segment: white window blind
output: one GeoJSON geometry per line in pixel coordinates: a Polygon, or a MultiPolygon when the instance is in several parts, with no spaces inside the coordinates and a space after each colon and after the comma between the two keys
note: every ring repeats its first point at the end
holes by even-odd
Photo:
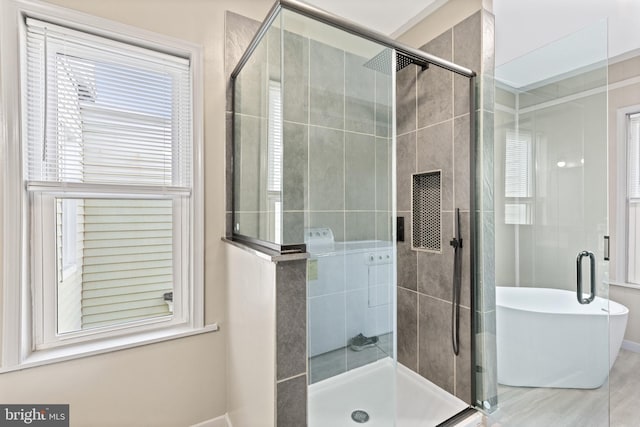
{"type": "Polygon", "coordinates": [[[532,150],[531,135],[523,132],[508,131],[506,138],[505,171],[505,197],[532,197],[532,150]]]}
{"type": "Polygon", "coordinates": [[[268,89],[268,162],[267,181],[269,220],[269,234],[268,239],[278,244],[282,243],[282,201],[283,169],[283,129],[282,112],[281,83],[270,79],[268,89]]]}
{"type": "Polygon", "coordinates": [[[628,122],[628,148],[629,152],[628,161],[628,196],[630,200],[639,199],[636,201],[640,201],[640,113],[629,115],[628,122]]]}
{"type": "Polygon", "coordinates": [[[515,224],[524,225],[532,223],[531,216],[531,203],[505,203],[504,210],[505,220],[505,224],[515,224]]]}
{"type": "Polygon", "coordinates": [[[269,127],[268,132],[268,161],[269,165],[268,174],[268,192],[280,192],[282,189],[282,164],[283,160],[282,155],[282,116],[281,85],[279,82],[269,81],[269,102],[268,123],[269,127]]]}
{"type": "Polygon", "coordinates": [[[24,174],[28,183],[80,183],[161,186],[187,190],[191,185],[191,93],[189,64],[188,60],[28,18],[26,51],[27,85],[27,120],[24,174]]]}

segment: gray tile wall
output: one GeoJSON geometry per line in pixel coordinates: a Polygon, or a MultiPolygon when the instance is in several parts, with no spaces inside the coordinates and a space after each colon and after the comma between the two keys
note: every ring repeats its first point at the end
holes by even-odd
{"type": "Polygon", "coordinates": [[[286,144],[308,145],[295,160],[308,167],[306,171],[290,177],[284,176],[285,193],[288,185],[296,186],[297,203],[284,203],[284,213],[304,210],[304,216],[296,218],[303,223],[296,228],[313,227],[331,227],[337,241],[356,240],[389,239],[390,183],[390,85],[388,76],[363,66],[368,59],[343,50],[289,33],[284,34],[284,69],[288,71],[290,60],[298,79],[290,87],[285,80],[285,160],[288,156],[286,144]],[[293,124],[306,127],[308,139],[303,140],[304,136],[293,137],[286,127],[293,124]],[[304,82],[300,76],[305,76],[308,80],[304,82]],[[307,103],[301,102],[306,97],[307,103]]]}
{"type": "Polygon", "coordinates": [[[307,311],[306,260],[277,263],[276,270],[276,410],[276,426],[281,427],[298,427],[306,425],[307,415],[307,311]]]}
{"type": "MultiPolygon", "coordinates": [[[[398,361],[467,402],[471,404],[471,341],[469,221],[470,217],[470,188],[469,145],[470,141],[469,80],[432,65],[426,70],[411,66],[399,71],[397,83],[397,203],[398,215],[405,217],[405,242],[398,243],[398,361]],[[411,251],[411,174],[438,170],[442,170],[442,249],[440,253],[411,251]],[[460,354],[456,357],[453,352],[451,340],[451,312],[453,269],[453,248],[447,243],[454,235],[454,210],[461,208],[461,230],[463,241],[463,257],[460,334],[460,354]]],[[[424,46],[422,50],[478,71],[482,57],[481,47],[482,13],[478,12],[442,34],[424,46]]]]}
{"type": "Polygon", "coordinates": [[[307,425],[307,382],[305,376],[300,376],[284,382],[278,382],[276,390],[277,400],[276,423],[276,427],[303,427],[307,425]]]}

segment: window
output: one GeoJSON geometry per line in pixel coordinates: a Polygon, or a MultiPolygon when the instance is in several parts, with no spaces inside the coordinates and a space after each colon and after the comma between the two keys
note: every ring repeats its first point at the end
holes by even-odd
{"type": "Polygon", "coordinates": [[[626,115],[626,124],[627,146],[628,153],[627,160],[627,188],[626,201],[627,227],[627,265],[626,274],[628,283],[640,285],[640,112],[626,115]]]}
{"type": "MultiPolygon", "coordinates": [[[[15,176],[17,205],[21,206],[22,240],[20,279],[24,288],[19,292],[5,292],[5,333],[5,340],[15,338],[14,353],[4,356],[4,367],[110,349],[216,329],[203,327],[202,298],[202,207],[199,163],[201,134],[199,120],[194,124],[194,112],[201,112],[194,85],[198,88],[200,48],[133,29],[129,35],[121,34],[128,28],[95,20],[104,26],[118,29],[118,33],[100,28],[91,33],[74,29],[68,18],[73,12],[54,12],[51,20],[30,18],[25,5],[20,26],[23,31],[21,55],[21,170],[15,176]]],[[[42,11],[34,4],[35,15],[42,16],[42,11]]],[[[89,28],[83,15],[83,28],[89,28]]]]}
{"type": "Polygon", "coordinates": [[[268,98],[269,102],[268,123],[268,187],[267,191],[270,231],[270,235],[268,239],[278,244],[282,244],[282,198],[283,144],[282,131],[283,133],[281,90],[281,83],[271,80],[269,82],[268,98]]]}
{"type": "Polygon", "coordinates": [[[530,132],[518,131],[507,131],[505,151],[505,204],[504,208],[505,216],[505,224],[532,224],[532,219],[531,209],[533,193],[533,157],[532,138],[530,132]]]}

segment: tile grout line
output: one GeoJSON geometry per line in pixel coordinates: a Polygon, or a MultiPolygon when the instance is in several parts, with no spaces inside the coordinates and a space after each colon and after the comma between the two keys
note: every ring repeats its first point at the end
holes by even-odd
{"type": "MultiPolygon", "coordinates": [[[[426,293],[411,289],[401,286],[397,286],[403,290],[417,294],[419,296],[423,296],[431,298],[435,300],[449,304],[452,304],[451,301],[446,300],[426,293]]],[[[470,310],[470,306],[462,305],[461,303],[460,307],[465,309],[470,310]]],[[[496,310],[491,310],[487,312],[491,312],[496,310]]]]}
{"type": "Polygon", "coordinates": [[[291,380],[299,378],[303,376],[306,376],[307,374],[306,372],[302,372],[302,373],[276,381],[276,384],[278,384],[291,380]]]}
{"type": "Polygon", "coordinates": [[[397,135],[397,137],[402,137],[414,132],[422,131],[428,128],[437,126],[452,120],[454,121],[457,119],[463,118],[464,116],[471,115],[468,112],[463,114],[458,115],[454,115],[450,118],[433,123],[414,129],[397,135]]]}

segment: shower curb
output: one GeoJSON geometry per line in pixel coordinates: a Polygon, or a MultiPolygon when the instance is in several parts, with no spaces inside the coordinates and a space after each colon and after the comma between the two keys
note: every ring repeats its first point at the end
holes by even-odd
{"type": "Polygon", "coordinates": [[[454,427],[459,425],[465,420],[473,416],[479,412],[473,407],[469,407],[465,409],[446,420],[436,426],[437,427],[454,427]]]}

